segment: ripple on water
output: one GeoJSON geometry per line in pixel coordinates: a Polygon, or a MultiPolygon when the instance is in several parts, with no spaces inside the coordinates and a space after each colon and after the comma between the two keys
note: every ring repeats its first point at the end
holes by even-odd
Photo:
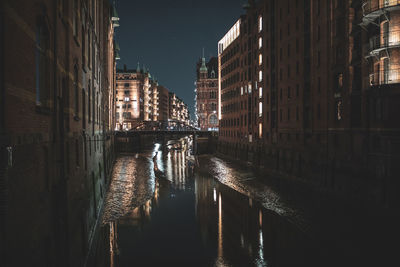
{"type": "Polygon", "coordinates": [[[117,220],[130,212],[135,208],[143,204],[153,196],[154,192],[155,179],[154,174],[150,171],[152,168],[152,161],[145,157],[133,157],[128,155],[126,156],[122,156],[117,159],[114,166],[110,187],[106,198],[103,216],[103,223],[105,224],[117,220]]]}

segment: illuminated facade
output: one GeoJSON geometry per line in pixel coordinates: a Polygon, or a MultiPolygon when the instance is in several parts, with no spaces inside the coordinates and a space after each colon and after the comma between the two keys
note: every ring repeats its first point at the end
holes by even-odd
{"type": "Polygon", "coordinates": [[[159,94],[158,83],[151,76],[151,75],[144,66],[141,70],[139,67],[135,70],[128,70],[125,65],[123,70],[117,70],[116,85],[116,96],[115,100],[116,106],[116,130],[128,130],[133,128],[141,122],[146,121],[148,122],[153,121],[155,122],[159,120],[160,113],[159,112],[159,94]]]}
{"type": "Polygon", "coordinates": [[[177,125],[181,125],[181,126],[185,125],[189,125],[189,113],[188,109],[187,104],[184,103],[183,100],[176,96],[176,94],[172,92],[169,92],[169,120],[170,124],[177,123],[177,125]]]}
{"type": "Polygon", "coordinates": [[[394,177],[400,173],[399,168],[390,162],[398,159],[397,152],[390,148],[397,147],[399,133],[396,115],[400,113],[398,72],[400,61],[400,2],[392,0],[348,1],[248,1],[246,12],[225,35],[218,44],[220,114],[219,151],[242,160],[247,160],[272,172],[291,176],[334,191],[343,191],[350,194],[358,193],[361,198],[390,205],[400,200],[395,192],[400,190],[400,184],[394,177]],[[368,177],[367,183],[361,177],[368,177]]]}
{"type": "Polygon", "coordinates": [[[204,57],[197,65],[196,97],[196,113],[198,124],[201,130],[208,131],[217,131],[219,123],[218,116],[218,72],[218,63],[217,58],[211,58],[207,64],[204,57]]]}

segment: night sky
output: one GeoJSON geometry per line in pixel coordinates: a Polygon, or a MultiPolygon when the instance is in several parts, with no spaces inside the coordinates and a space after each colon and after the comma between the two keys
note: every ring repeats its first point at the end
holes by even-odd
{"type": "Polygon", "coordinates": [[[135,69],[138,62],[150,69],[150,73],[158,79],[159,83],[174,92],[188,104],[192,119],[194,119],[194,94],[196,75],[196,63],[202,55],[202,50],[204,46],[206,61],[212,56],[217,56],[217,43],[244,12],[242,7],[246,0],[146,0],[142,1],[124,0],[117,0],[116,5],[120,20],[120,27],[116,29],[116,39],[120,46],[120,54],[121,58],[118,62],[117,68],[122,68],[125,63],[128,68],[135,69]]]}

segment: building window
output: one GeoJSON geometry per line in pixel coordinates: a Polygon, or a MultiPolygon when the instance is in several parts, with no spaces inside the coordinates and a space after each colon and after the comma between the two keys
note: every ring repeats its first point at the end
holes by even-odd
{"type": "Polygon", "coordinates": [[[263,111],[263,104],[260,100],[259,105],[259,117],[262,117],[263,111]]]}
{"type": "Polygon", "coordinates": [[[86,48],[86,42],[85,38],[86,39],[84,27],[82,25],[82,45],[81,49],[82,57],[82,67],[85,68],[86,62],[85,63],[86,54],[85,56],[86,48]]]}
{"type": "Polygon", "coordinates": [[[36,40],[36,49],[35,53],[36,53],[35,57],[36,65],[36,105],[41,106],[48,105],[49,93],[49,62],[46,54],[49,48],[49,32],[45,22],[41,20],[37,23],[36,40]]]}
{"type": "Polygon", "coordinates": [[[85,129],[86,127],[86,93],[84,89],[82,89],[82,128],[85,129]]]}
{"type": "Polygon", "coordinates": [[[342,120],[342,102],[343,101],[339,100],[335,102],[337,103],[336,104],[335,109],[336,107],[335,114],[335,119],[338,121],[342,120]]]}
{"type": "Polygon", "coordinates": [[[78,68],[75,64],[74,69],[74,92],[75,96],[74,107],[75,116],[78,116],[79,114],[79,92],[78,75],[78,68]]]}
{"type": "Polygon", "coordinates": [[[263,79],[262,74],[263,74],[261,70],[259,72],[259,82],[262,82],[263,79]]]}
{"type": "Polygon", "coordinates": [[[73,0],[72,2],[73,6],[73,10],[72,8],[73,14],[73,35],[76,36],[77,36],[78,32],[78,0],[73,0]]]}
{"type": "Polygon", "coordinates": [[[210,124],[214,125],[218,123],[218,120],[216,115],[212,114],[209,119],[209,124],[210,124]]]}
{"type": "Polygon", "coordinates": [[[259,123],[259,138],[262,138],[262,123],[259,123]]]}
{"type": "Polygon", "coordinates": [[[337,80],[338,89],[341,89],[343,86],[343,75],[341,72],[339,75],[338,73],[337,80]]]}
{"type": "Polygon", "coordinates": [[[263,48],[262,47],[262,37],[259,37],[259,49],[263,48]]]}
{"type": "Polygon", "coordinates": [[[80,166],[79,153],[80,155],[79,146],[79,142],[77,138],[75,141],[75,154],[76,166],[78,167],[80,166]]]}
{"type": "Polygon", "coordinates": [[[262,98],[263,94],[263,89],[261,86],[259,89],[259,98],[262,98]]]}
{"type": "Polygon", "coordinates": [[[130,101],[130,98],[128,97],[124,97],[124,101],[126,102],[130,101]]]}
{"type": "Polygon", "coordinates": [[[259,65],[262,65],[262,54],[259,54],[259,65]]]}
{"type": "Polygon", "coordinates": [[[263,21],[262,16],[259,17],[258,26],[258,31],[261,32],[262,30],[262,25],[263,21]]]}

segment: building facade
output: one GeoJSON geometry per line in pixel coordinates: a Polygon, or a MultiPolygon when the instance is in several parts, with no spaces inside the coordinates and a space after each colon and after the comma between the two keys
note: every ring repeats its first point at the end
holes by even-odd
{"type": "Polygon", "coordinates": [[[172,92],[169,92],[169,126],[175,129],[180,129],[186,126],[190,125],[190,119],[189,112],[187,104],[184,103],[183,100],[176,96],[176,94],[172,92]]]}
{"type": "Polygon", "coordinates": [[[218,112],[218,79],[217,75],[218,71],[218,63],[217,58],[211,58],[207,64],[204,57],[203,57],[197,65],[196,97],[196,118],[198,123],[198,127],[202,130],[207,131],[218,131],[218,126],[219,124],[217,110],[218,112]]]}
{"type": "MultiPolygon", "coordinates": [[[[7,1],[1,1],[1,51],[3,68],[1,68],[1,164],[0,168],[1,222],[1,243],[8,245],[1,249],[3,263],[7,266],[41,265],[56,266],[91,266],[90,255],[95,255],[106,242],[97,238],[99,231],[103,231],[99,219],[113,161],[114,93],[115,78],[114,29],[118,20],[112,7],[106,0],[84,1],[7,1]],[[25,225],[28,217],[29,226],[25,225]]],[[[100,256],[99,261],[108,260],[100,256]]]]}
{"type": "Polygon", "coordinates": [[[397,61],[397,15],[400,4],[396,1],[311,1],[273,1],[248,1],[245,13],[218,43],[220,118],[219,150],[234,157],[249,161],[270,171],[310,183],[326,189],[341,192],[380,205],[391,207],[400,201],[395,192],[400,189],[399,183],[394,177],[400,173],[395,161],[399,159],[398,145],[400,135],[395,116],[399,111],[399,82],[396,75],[397,61]]]}
{"type": "Polygon", "coordinates": [[[163,125],[167,125],[169,117],[169,90],[165,87],[161,85],[158,86],[159,98],[159,120],[163,125]]]}
{"type": "Polygon", "coordinates": [[[117,70],[116,85],[116,123],[115,130],[128,130],[134,128],[143,122],[150,122],[152,121],[157,122],[159,119],[159,96],[158,83],[152,77],[148,70],[144,66],[141,70],[139,65],[136,70],[128,70],[125,65],[123,70],[117,70]]]}

